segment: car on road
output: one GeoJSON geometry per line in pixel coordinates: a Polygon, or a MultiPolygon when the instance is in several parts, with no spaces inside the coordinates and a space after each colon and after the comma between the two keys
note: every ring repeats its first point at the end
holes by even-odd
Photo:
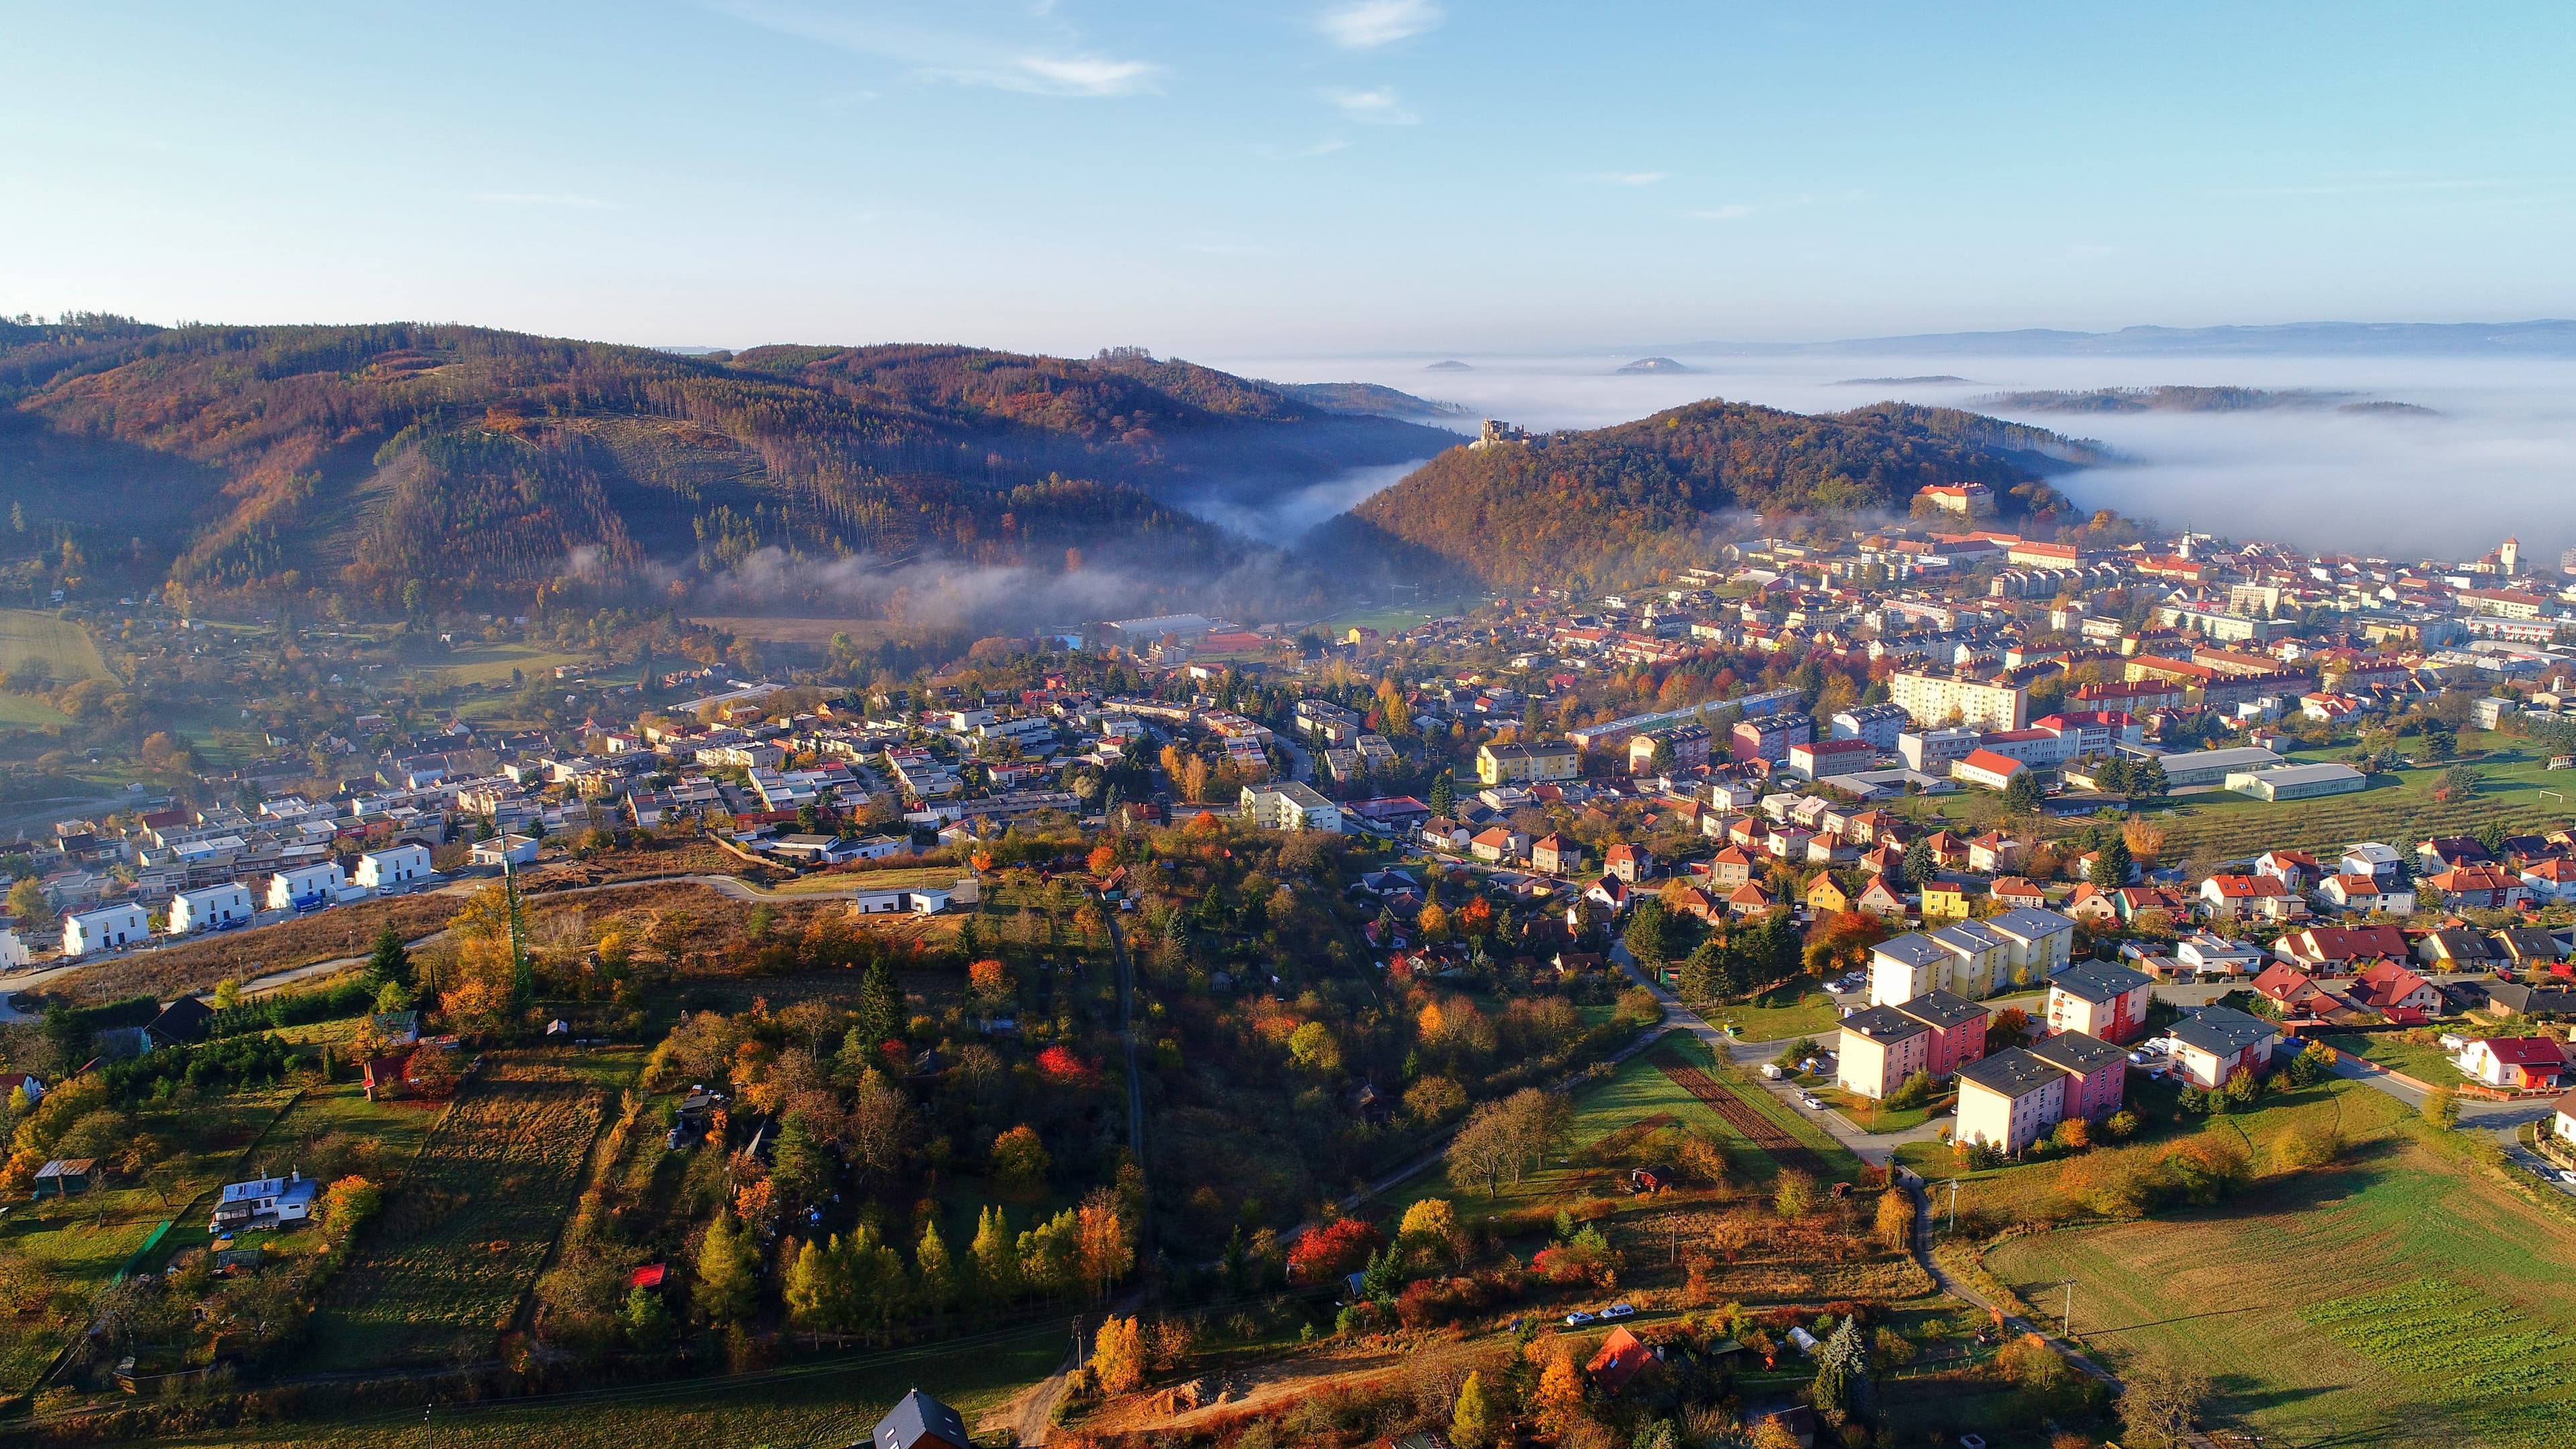
{"type": "Polygon", "coordinates": [[[2562,1169],[2557,1173],[2560,1180],[2568,1185],[2576,1186],[2576,1170],[2562,1169]]]}
{"type": "Polygon", "coordinates": [[[1612,1305],[1603,1311],[1600,1316],[1604,1320],[1615,1320],[1633,1317],[1637,1311],[1631,1303],[1621,1302],[1612,1305]]]}
{"type": "Polygon", "coordinates": [[[1588,1311],[1579,1310],[1565,1315],[1564,1324],[1568,1327],[1579,1327],[1600,1321],[1600,1316],[1588,1311]]]}
{"type": "Polygon", "coordinates": [[[1825,1104],[1818,1098],[1812,1094],[1801,1094],[1802,1105],[1811,1111],[1822,1110],[1825,1104]]]}

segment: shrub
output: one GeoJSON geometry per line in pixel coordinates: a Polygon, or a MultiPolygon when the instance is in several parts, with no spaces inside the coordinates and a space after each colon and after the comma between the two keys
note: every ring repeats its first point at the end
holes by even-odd
{"type": "Polygon", "coordinates": [[[1933,1099],[1935,1091],[1934,1079],[1928,1071],[1918,1069],[1904,1080],[1897,1089],[1886,1096],[1884,1107],[1889,1110],[1905,1110],[1924,1105],[1933,1099]]]}
{"type": "Polygon", "coordinates": [[[2292,1168],[2312,1168],[2332,1163],[2343,1154],[2346,1144],[2338,1127],[2331,1122],[2316,1121],[2301,1124],[2286,1135],[2276,1149],[2282,1164],[2292,1168]]]}
{"type": "Polygon", "coordinates": [[[2160,1162],[2142,1150],[2093,1153],[2067,1162],[2059,1171],[2056,1190],[2066,1200],[2087,1211],[2109,1218],[2132,1219],[2144,1216],[2159,1203],[2172,1186],[2172,1178],[2160,1162]]]}
{"type": "Polygon", "coordinates": [[[2174,1147],[2164,1160],[2187,1199],[2203,1206],[2233,1194],[2252,1179],[2251,1155],[2238,1143],[2206,1132],[2174,1147]]]}

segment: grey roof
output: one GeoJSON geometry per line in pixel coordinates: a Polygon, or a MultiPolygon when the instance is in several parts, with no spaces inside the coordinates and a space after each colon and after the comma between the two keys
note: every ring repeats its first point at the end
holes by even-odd
{"type": "Polygon", "coordinates": [[[1911,1018],[1933,1028],[1946,1031],[1973,1020],[1983,1020],[1988,1014],[1986,1008],[1954,994],[1936,989],[1911,998],[1893,1008],[1911,1018]]]}
{"type": "Polygon", "coordinates": [[[2422,939],[2425,945],[2438,948],[2439,954],[2447,959],[2462,960],[2487,960],[2496,958],[2498,948],[2482,933],[2463,927],[2447,927],[2429,933],[2422,939]]]}
{"type": "Polygon", "coordinates": [[[2098,1004],[2111,1002],[2132,991],[2151,984],[2151,978],[2130,968],[2109,962],[2085,961],[2073,964],[2053,977],[2051,984],[2082,1000],[2098,1004]]]}
{"type": "Polygon", "coordinates": [[[1929,1030],[1926,1025],[1892,1006],[1881,1005],[1857,1012],[1842,1019],[1841,1026],[1844,1032],[1857,1034],[1876,1042],[1885,1043],[1901,1041],[1929,1030]]]}
{"type": "Polygon", "coordinates": [[[1992,951],[2011,944],[2010,939],[1997,934],[1982,923],[1974,921],[1958,921],[1930,933],[1931,939],[1949,949],[1972,954],[1992,951]]]}
{"type": "Polygon", "coordinates": [[[1936,965],[1948,959],[1948,953],[1931,938],[1921,933],[1911,933],[1880,943],[1874,950],[1911,967],[1926,967],[1936,965]]]}
{"type": "Polygon", "coordinates": [[[2007,1049],[1960,1068],[1957,1076],[1964,1082],[1970,1082],[2010,1098],[2025,1096],[2063,1078],[2061,1069],[2041,1059],[2024,1048],[2007,1049]]]}
{"type": "Polygon", "coordinates": [[[952,1409],[915,1388],[876,1426],[873,1437],[874,1449],[970,1449],[971,1441],[959,1415],[952,1409]]]}
{"type": "Polygon", "coordinates": [[[2215,1056],[2231,1056],[2260,1041],[2278,1035],[2271,1024],[2249,1014],[2226,1007],[2211,1006],[2203,1008],[2175,1025],[2170,1033],[2175,1041],[2215,1056]]]}
{"type": "Polygon", "coordinates": [[[2088,1075],[2105,1067],[2124,1061],[2126,1054],[2122,1048],[2085,1033],[2069,1031],[2046,1037],[2028,1049],[2037,1058],[2078,1075],[2088,1075]]]}
{"type": "Polygon", "coordinates": [[[1981,924],[1992,930],[2025,940],[2036,939],[2072,930],[2074,923],[2071,918],[2045,909],[2022,907],[1990,917],[1981,924]]]}

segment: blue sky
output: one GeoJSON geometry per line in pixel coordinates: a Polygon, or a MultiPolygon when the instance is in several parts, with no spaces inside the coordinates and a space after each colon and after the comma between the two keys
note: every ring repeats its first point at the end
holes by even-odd
{"type": "Polygon", "coordinates": [[[1166,353],[1501,350],[2005,327],[2576,316],[2575,10],[2565,6],[1486,4],[1468,0],[871,4],[848,0],[621,0],[615,4],[7,4],[0,93],[0,312],[100,307],[168,321],[457,320],[651,344],[950,339],[1071,352],[1130,342],[1166,353]]]}

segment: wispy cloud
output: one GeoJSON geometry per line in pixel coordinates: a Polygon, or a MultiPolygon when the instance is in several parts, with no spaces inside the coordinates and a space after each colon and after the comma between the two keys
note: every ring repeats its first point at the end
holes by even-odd
{"type": "Polygon", "coordinates": [[[477,203],[497,205],[599,209],[612,207],[615,203],[599,198],[577,193],[554,193],[493,191],[474,193],[468,198],[477,203]]]}
{"type": "Polygon", "coordinates": [[[1691,218],[1705,220],[1737,220],[1761,214],[1803,206],[1813,203],[1817,198],[1811,194],[1803,194],[1775,201],[1762,203],[1730,203],[1710,208],[1694,209],[1687,213],[1691,218]]]}
{"type": "Polygon", "coordinates": [[[1319,29],[1334,43],[1348,49],[1373,49],[1436,29],[1444,20],[1443,10],[1434,0],[1357,0],[1328,9],[1318,20],[1319,29]]]}
{"type": "Polygon", "coordinates": [[[1007,9],[959,4],[939,11],[949,25],[927,26],[880,3],[825,12],[794,0],[703,0],[718,12],[770,30],[905,65],[919,79],[1067,98],[1110,98],[1153,91],[1164,68],[1152,62],[1103,54],[1085,45],[1070,26],[1048,19],[1052,6],[1007,9]],[[965,28],[977,15],[985,18],[982,27],[965,28]]]}
{"type": "Polygon", "coordinates": [[[1696,219],[1713,220],[1727,220],[1743,218],[1755,214],[1756,207],[1746,204],[1730,204],[1717,207],[1693,210],[1688,214],[1696,219]]]}
{"type": "Polygon", "coordinates": [[[1306,146],[1288,147],[1266,144],[1256,148],[1258,154],[1266,159],[1281,160],[1311,159],[1348,149],[1351,144],[1347,139],[1329,138],[1306,146]]]}
{"type": "Polygon", "coordinates": [[[1668,179],[1669,173],[1657,171],[1618,172],[1614,171],[1585,174],[1574,178],[1578,183],[1632,187],[1640,187],[1653,185],[1668,179]]]}
{"type": "Polygon", "coordinates": [[[1420,122],[1420,116],[1404,105],[1397,93],[1390,85],[1366,90],[1342,88],[1325,91],[1325,98],[1336,106],[1351,120],[1369,124],[1392,125],[1411,125],[1420,122]]]}

